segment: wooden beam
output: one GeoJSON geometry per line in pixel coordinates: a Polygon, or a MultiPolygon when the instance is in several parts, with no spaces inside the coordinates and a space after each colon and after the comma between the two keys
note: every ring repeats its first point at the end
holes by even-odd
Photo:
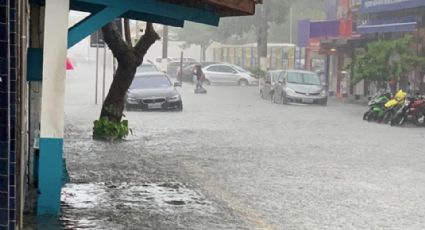
{"type": "Polygon", "coordinates": [[[68,36],[68,48],[70,48],[86,37],[95,32],[103,26],[107,24],[128,11],[128,8],[125,6],[115,8],[109,7],[105,8],[99,12],[93,14],[87,17],[69,29],[68,36]]]}
{"type": "Polygon", "coordinates": [[[217,5],[231,9],[242,12],[252,15],[255,14],[255,7],[256,1],[252,0],[207,0],[209,3],[217,5]]]}
{"type": "Polygon", "coordinates": [[[124,6],[130,9],[134,12],[137,12],[154,15],[181,20],[186,20],[195,22],[214,26],[218,26],[219,22],[219,15],[216,13],[211,11],[200,9],[188,7],[180,5],[167,3],[156,0],[114,0],[80,0],[78,1],[83,2],[100,5],[107,7],[119,8],[124,6]]]}

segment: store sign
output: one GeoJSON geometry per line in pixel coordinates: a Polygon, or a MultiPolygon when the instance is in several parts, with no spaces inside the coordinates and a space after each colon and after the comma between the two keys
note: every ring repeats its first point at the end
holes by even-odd
{"type": "Polygon", "coordinates": [[[377,6],[381,6],[395,4],[405,2],[412,1],[410,0],[364,0],[363,2],[363,6],[364,8],[368,8],[377,6]]]}
{"type": "Polygon", "coordinates": [[[371,13],[382,12],[400,10],[404,9],[420,7],[425,6],[425,0],[362,0],[362,13],[371,13]]]}

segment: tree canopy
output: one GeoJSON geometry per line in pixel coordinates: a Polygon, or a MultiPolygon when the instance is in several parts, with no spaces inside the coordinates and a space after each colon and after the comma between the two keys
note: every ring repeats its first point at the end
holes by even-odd
{"type": "Polygon", "coordinates": [[[415,51],[410,46],[412,38],[410,37],[400,38],[402,39],[375,41],[367,44],[365,51],[357,56],[353,67],[354,73],[353,84],[365,79],[377,83],[379,87],[384,87],[386,82],[392,79],[396,79],[401,81],[405,80],[408,73],[425,63],[425,59],[417,56],[415,51]]]}

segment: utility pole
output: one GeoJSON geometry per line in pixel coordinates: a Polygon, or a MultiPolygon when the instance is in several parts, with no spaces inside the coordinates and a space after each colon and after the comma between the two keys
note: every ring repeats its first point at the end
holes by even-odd
{"type": "Polygon", "coordinates": [[[267,71],[268,63],[267,52],[268,46],[267,48],[268,34],[267,14],[267,10],[263,3],[261,6],[260,15],[260,23],[258,43],[259,47],[258,49],[259,53],[260,68],[264,71],[267,71]]]}
{"type": "Polygon", "coordinates": [[[290,22],[289,21],[290,25],[290,42],[292,45],[293,41],[293,9],[291,6],[289,13],[289,18],[290,16],[289,20],[290,22]]]}
{"type": "Polygon", "coordinates": [[[98,103],[98,84],[99,66],[99,44],[100,46],[99,37],[99,31],[97,31],[96,34],[96,65],[95,88],[95,105],[99,104],[98,103]]]}
{"type": "Polygon", "coordinates": [[[163,42],[162,53],[161,68],[164,72],[165,71],[167,67],[168,49],[169,31],[169,30],[168,26],[164,25],[163,30],[163,42]]]}

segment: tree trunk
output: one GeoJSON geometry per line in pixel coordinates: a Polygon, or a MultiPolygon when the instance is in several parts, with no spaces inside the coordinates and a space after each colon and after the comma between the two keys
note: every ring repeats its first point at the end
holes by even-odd
{"type": "Polygon", "coordinates": [[[107,117],[109,120],[117,123],[121,121],[122,116],[124,108],[126,94],[133,80],[138,66],[136,58],[129,55],[128,59],[118,61],[118,67],[109,91],[103,105],[100,117],[107,117]]]}
{"type": "Polygon", "coordinates": [[[148,50],[155,41],[159,39],[159,35],[155,32],[151,23],[147,23],[145,34],[140,39],[134,47],[123,39],[117,29],[115,23],[110,23],[102,28],[105,42],[111,50],[118,63],[118,67],[108,94],[103,104],[100,118],[107,118],[111,121],[117,123],[121,121],[123,114],[126,94],[134,78],[138,66],[142,64],[144,57],[148,50]]]}

